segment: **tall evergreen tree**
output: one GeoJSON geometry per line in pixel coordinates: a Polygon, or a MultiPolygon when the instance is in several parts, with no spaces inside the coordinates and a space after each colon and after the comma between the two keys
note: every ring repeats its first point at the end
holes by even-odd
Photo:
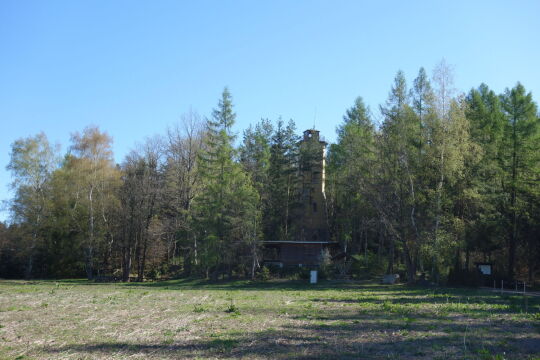
{"type": "Polygon", "coordinates": [[[295,231],[292,227],[296,209],[298,205],[297,189],[298,185],[297,180],[298,143],[299,139],[295,133],[296,127],[294,122],[291,119],[286,126],[280,118],[271,139],[270,158],[268,173],[270,178],[268,193],[268,207],[264,221],[264,230],[265,238],[269,240],[290,240],[294,238],[295,231]]]}
{"type": "Polygon", "coordinates": [[[413,83],[413,87],[409,96],[412,100],[412,106],[414,110],[419,118],[421,124],[423,125],[426,117],[430,115],[434,109],[434,103],[435,99],[432,87],[426,72],[424,68],[421,67],[418,74],[413,83]]]}
{"type": "Polygon", "coordinates": [[[389,236],[390,245],[388,273],[393,271],[395,240],[399,240],[403,250],[403,255],[407,269],[408,281],[412,282],[415,280],[417,263],[414,258],[418,247],[418,233],[415,221],[416,199],[416,190],[413,169],[411,165],[418,153],[418,147],[419,129],[416,117],[413,110],[409,105],[409,101],[404,74],[400,70],[396,76],[385,107],[381,107],[381,112],[384,117],[379,145],[380,183],[374,203],[389,236]]]}
{"type": "MultiPolygon", "coordinates": [[[[229,90],[225,88],[217,107],[212,114],[212,118],[207,120],[207,130],[205,148],[200,156],[199,163],[204,190],[197,199],[199,232],[203,235],[202,252],[201,256],[204,260],[204,269],[207,275],[212,270],[212,275],[215,279],[225,268],[231,275],[232,267],[237,259],[237,251],[244,245],[248,235],[252,244],[259,240],[254,230],[259,220],[256,204],[258,200],[257,194],[251,183],[248,175],[243,171],[242,166],[234,161],[235,151],[233,145],[234,137],[232,130],[236,116],[233,110],[232,100],[229,90]]],[[[251,258],[256,258],[256,252],[251,254],[251,258]]]]}
{"type": "Polygon", "coordinates": [[[505,172],[503,188],[509,199],[505,202],[505,211],[509,231],[507,240],[508,252],[507,270],[509,279],[513,279],[515,274],[515,263],[517,246],[520,239],[520,224],[523,219],[527,205],[527,194],[537,186],[538,176],[538,155],[540,151],[539,132],[540,127],[536,103],[532,99],[532,94],[527,92],[519,82],[514,88],[506,90],[501,97],[501,102],[506,118],[504,144],[503,164],[505,172]]]}
{"type": "Polygon", "coordinates": [[[358,97],[352,107],[348,109],[343,117],[343,122],[338,127],[337,132],[338,136],[337,143],[331,145],[328,158],[327,193],[332,230],[336,239],[340,241],[345,252],[356,253],[362,246],[366,255],[368,248],[368,228],[373,228],[374,224],[372,211],[366,199],[366,190],[373,186],[372,168],[375,160],[375,132],[369,110],[365,105],[362,98],[358,97]]]}
{"type": "Polygon", "coordinates": [[[266,201],[268,197],[267,192],[269,180],[268,171],[270,164],[270,157],[271,139],[273,131],[273,127],[271,123],[268,119],[262,119],[254,127],[250,125],[244,132],[243,137],[243,142],[240,148],[240,160],[245,170],[250,176],[262,199],[266,201]]]}
{"type": "Polygon", "coordinates": [[[498,96],[483,83],[476,89],[472,89],[466,97],[467,106],[466,113],[469,122],[471,139],[478,148],[477,161],[469,161],[467,165],[466,184],[469,197],[467,204],[467,230],[465,268],[469,269],[471,251],[478,251],[484,254],[490,254],[498,249],[504,247],[500,243],[500,237],[502,220],[501,215],[501,207],[504,200],[502,196],[503,171],[502,164],[502,156],[505,120],[500,100],[498,96]]]}

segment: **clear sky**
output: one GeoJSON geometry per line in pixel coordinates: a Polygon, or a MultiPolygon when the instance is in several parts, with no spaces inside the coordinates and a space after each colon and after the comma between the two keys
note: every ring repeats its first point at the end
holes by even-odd
{"type": "MultiPolygon", "coordinates": [[[[224,86],[228,86],[233,96],[237,117],[236,130],[240,136],[243,129],[262,118],[294,118],[300,131],[315,125],[329,141],[335,140],[335,128],[356,97],[361,95],[377,117],[379,104],[384,103],[397,70],[403,69],[410,84],[422,65],[430,72],[442,58],[455,67],[455,87],[464,92],[485,82],[498,93],[520,80],[538,102],[540,98],[540,1],[321,1],[308,0],[264,1],[98,1],[47,1],[1,0],[0,6],[0,200],[9,198],[10,175],[5,168],[9,161],[10,144],[16,139],[44,131],[52,142],[62,143],[62,152],[68,148],[70,134],[94,123],[114,137],[115,157],[118,163],[136,143],[151,135],[161,134],[191,108],[205,117],[215,105],[224,86]]],[[[0,221],[8,216],[6,211],[0,213],[0,221]]]]}

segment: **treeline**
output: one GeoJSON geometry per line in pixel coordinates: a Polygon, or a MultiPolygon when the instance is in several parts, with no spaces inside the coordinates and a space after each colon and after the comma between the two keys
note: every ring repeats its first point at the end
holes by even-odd
{"type": "MultiPolygon", "coordinates": [[[[0,277],[61,277],[116,278],[126,281],[165,276],[197,276],[215,279],[223,275],[253,277],[262,267],[263,240],[293,240],[298,238],[297,216],[302,213],[298,180],[299,166],[311,157],[300,150],[294,122],[262,120],[244,131],[242,145],[235,147],[234,123],[235,117],[231,95],[226,88],[210,117],[204,120],[192,112],[185,114],[181,122],[161,136],[145,140],[118,165],[112,159],[112,138],[94,126],[72,135],[69,151],[61,160],[43,133],[14,142],[8,169],[12,172],[15,196],[11,203],[12,222],[0,225],[0,277]]],[[[339,272],[400,273],[411,283],[422,274],[434,281],[465,283],[475,276],[475,262],[492,262],[498,278],[534,281],[540,267],[540,117],[532,95],[519,83],[498,96],[484,84],[462,96],[453,88],[450,68],[441,62],[430,79],[422,67],[409,89],[403,73],[398,71],[386,102],[375,116],[358,97],[337,128],[337,142],[328,147],[326,175],[326,195],[331,239],[339,243],[339,272]]]]}

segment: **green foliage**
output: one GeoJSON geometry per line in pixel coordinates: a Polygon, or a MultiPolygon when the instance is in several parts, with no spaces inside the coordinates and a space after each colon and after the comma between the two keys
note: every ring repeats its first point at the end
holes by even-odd
{"type": "Polygon", "coordinates": [[[229,305],[225,311],[227,313],[229,313],[235,315],[240,315],[240,311],[238,307],[234,304],[233,300],[232,299],[229,305]]]}
{"type": "MultiPolygon", "coordinates": [[[[234,128],[236,117],[231,94],[226,87],[210,117],[203,124],[193,111],[182,116],[182,122],[168,131],[165,137],[150,138],[127,155],[120,165],[114,165],[111,137],[94,126],[72,135],[72,144],[61,162],[43,133],[13,142],[8,170],[13,174],[14,197],[10,203],[11,224],[0,224],[0,277],[40,276],[47,277],[85,276],[103,281],[121,280],[126,281],[190,276],[219,278],[250,277],[267,281],[272,272],[280,276],[308,277],[307,269],[275,269],[263,267],[263,240],[302,240],[303,201],[310,196],[309,186],[302,190],[304,171],[322,160],[319,144],[300,144],[295,123],[263,119],[244,130],[241,146],[237,146],[234,128]]],[[[328,147],[324,184],[329,236],[332,252],[321,257],[320,277],[367,278],[396,272],[412,284],[420,274],[426,274],[430,282],[472,285],[481,283],[473,263],[493,262],[497,277],[533,281],[538,275],[540,254],[540,123],[537,105],[521,83],[497,96],[485,83],[461,97],[452,87],[452,69],[443,60],[430,78],[422,67],[408,88],[404,72],[397,72],[386,101],[375,115],[359,96],[354,100],[337,126],[337,141],[328,147]]]]}
{"type": "Polygon", "coordinates": [[[335,272],[335,269],[333,264],[332,261],[330,253],[328,249],[324,249],[321,253],[321,257],[320,264],[318,271],[318,278],[321,279],[329,279],[333,277],[335,272]]]}
{"type": "Polygon", "coordinates": [[[355,278],[362,279],[372,279],[377,278],[384,274],[386,265],[388,265],[385,262],[380,260],[374,252],[368,251],[367,254],[356,254],[351,256],[353,260],[351,268],[351,273],[355,278]]]}
{"type": "Polygon", "coordinates": [[[267,266],[263,266],[260,271],[258,275],[258,277],[261,281],[265,282],[271,279],[271,274],[269,269],[267,266]]]}
{"type": "Polygon", "coordinates": [[[272,180],[268,184],[267,196],[268,206],[265,211],[263,224],[264,228],[265,239],[270,240],[290,240],[294,239],[297,229],[294,228],[295,211],[298,207],[298,200],[297,196],[298,186],[297,180],[298,142],[299,138],[295,134],[295,125],[292,120],[285,126],[280,118],[271,139],[270,155],[268,171],[268,178],[272,180]]]}
{"type": "Polygon", "coordinates": [[[146,276],[150,279],[152,280],[156,280],[160,279],[161,275],[161,271],[157,268],[152,268],[151,270],[147,272],[146,276]]]}
{"type": "Polygon", "coordinates": [[[328,158],[327,194],[329,199],[328,203],[331,226],[337,236],[337,240],[345,247],[353,247],[348,251],[353,252],[359,251],[366,233],[369,229],[375,213],[369,205],[369,201],[366,193],[373,184],[374,178],[371,170],[376,161],[375,148],[375,133],[369,110],[360,97],[355,100],[354,106],[347,110],[342,123],[337,129],[338,137],[338,142],[330,146],[328,158]]]}
{"type": "Polygon", "coordinates": [[[54,148],[49,143],[45,133],[40,133],[35,136],[17,140],[11,145],[10,161],[6,168],[12,173],[13,181],[11,185],[15,192],[15,196],[11,204],[11,210],[14,222],[23,225],[18,228],[20,239],[24,244],[21,249],[22,257],[26,259],[25,276],[28,278],[34,275],[34,262],[39,248],[44,244],[45,238],[46,221],[50,214],[50,204],[52,200],[50,196],[51,178],[58,162],[54,148]]]}
{"type": "Polygon", "coordinates": [[[221,268],[226,267],[231,268],[237,261],[236,255],[239,249],[246,246],[255,248],[259,237],[256,229],[259,222],[259,196],[249,176],[240,165],[234,161],[235,153],[233,146],[234,137],[230,131],[236,116],[233,111],[230,93],[225,88],[218,106],[214,111],[212,120],[207,120],[207,134],[205,151],[201,153],[199,161],[202,181],[204,189],[195,200],[196,211],[195,222],[197,227],[201,234],[201,265],[207,272],[211,271],[216,278],[221,268]]]}
{"type": "Polygon", "coordinates": [[[207,309],[203,306],[199,304],[195,304],[193,308],[193,312],[197,313],[201,313],[207,311],[207,309]]]}

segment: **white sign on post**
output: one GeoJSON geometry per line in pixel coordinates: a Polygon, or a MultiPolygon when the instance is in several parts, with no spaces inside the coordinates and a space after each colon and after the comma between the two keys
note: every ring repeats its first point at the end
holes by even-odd
{"type": "Polygon", "coordinates": [[[491,265],[485,264],[483,265],[479,265],[478,267],[480,271],[483,275],[491,275],[491,265]]]}
{"type": "Polygon", "coordinates": [[[317,282],[317,272],[316,270],[312,270],[310,273],[311,277],[310,275],[310,283],[312,284],[316,284],[317,282]]]}

